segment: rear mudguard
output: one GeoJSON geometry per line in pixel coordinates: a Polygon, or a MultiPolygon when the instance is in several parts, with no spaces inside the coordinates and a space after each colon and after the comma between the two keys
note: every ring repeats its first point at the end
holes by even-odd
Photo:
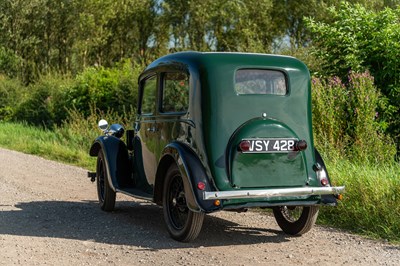
{"type": "Polygon", "coordinates": [[[177,142],[172,142],[164,148],[157,172],[156,177],[154,195],[154,201],[161,206],[162,203],[165,174],[171,164],[175,163],[180,170],[184,184],[186,201],[189,209],[195,212],[204,212],[209,213],[221,209],[221,206],[215,206],[213,200],[203,200],[203,191],[214,191],[216,190],[213,184],[211,183],[204,167],[194,151],[185,144],[177,142]],[[197,189],[197,184],[202,181],[205,185],[204,190],[197,189]]]}
{"type": "Polygon", "coordinates": [[[124,142],[117,138],[113,136],[99,136],[94,142],[91,147],[89,152],[90,156],[97,156],[100,151],[104,152],[105,163],[107,171],[108,180],[111,187],[113,191],[116,191],[122,187],[127,187],[132,173],[129,161],[129,157],[127,148],[124,142]]]}
{"type": "MultiPolygon", "coordinates": [[[[322,157],[316,148],[315,150],[315,157],[316,163],[317,163],[322,167],[322,171],[325,171],[326,176],[329,182],[329,185],[332,186],[332,184],[329,175],[322,157]]],[[[321,197],[321,201],[322,203],[327,205],[336,206],[337,204],[337,197],[336,199],[335,195],[322,195],[321,197]]]]}

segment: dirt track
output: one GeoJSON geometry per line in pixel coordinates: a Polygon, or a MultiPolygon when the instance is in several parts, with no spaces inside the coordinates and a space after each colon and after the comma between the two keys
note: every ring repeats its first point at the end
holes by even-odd
{"type": "Polygon", "coordinates": [[[161,208],[149,203],[118,195],[116,210],[112,213],[105,213],[97,206],[95,185],[88,180],[84,169],[68,166],[21,153],[0,149],[0,265],[144,265],[320,265],[400,265],[400,246],[370,240],[328,228],[316,227],[309,233],[301,237],[289,237],[279,230],[273,218],[257,212],[237,213],[221,212],[207,216],[201,234],[197,240],[188,244],[176,242],[169,237],[164,225],[161,208]]]}

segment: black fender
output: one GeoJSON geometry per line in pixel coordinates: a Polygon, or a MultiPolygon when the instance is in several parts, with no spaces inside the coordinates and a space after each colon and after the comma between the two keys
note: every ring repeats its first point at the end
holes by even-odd
{"type": "Polygon", "coordinates": [[[172,142],[165,147],[162,154],[157,171],[154,190],[154,202],[160,205],[162,204],[164,180],[165,178],[165,174],[170,165],[174,163],[177,165],[180,170],[183,179],[187,204],[190,210],[197,212],[205,212],[207,213],[221,209],[221,206],[215,206],[213,200],[203,200],[203,191],[214,191],[216,190],[210,181],[203,165],[195,152],[185,144],[178,142],[172,142]],[[201,190],[197,188],[198,182],[203,182],[205,185],[205,189],[201,190]]]}
{"type": "Polygon", "coordinates": [[[97,156],[100,151],[104,153],[105,162],[107,173],[109,183],[113,191],[117,191],[122,187],[128,186],[128,185],[132,171],[130,165],[129,155],[126,144],[118,138],[113,136],[100,136],[95,140],[90,149],[89,154],[91,156],[97,156]]]}
{"type": "MultiPolygon", "coordinates": [[[[322,168],[322,170],[324,170],[330,186],[332,185],[331,182],[326,166],[321,155],[317,149],[316,148],[314,149],[315,153],[315,157],[316,163],[318,163],[322,168]]],[[[322,195],[321,198],[322,203],[325,204],[335,206],[337,205],[337,198],[333,195],[322,195]]]]}
{"type": "Polygon", "coordinates": [[[314,149],[315,155],[316,164],[317,162],[322,168],[325,172],[328,180],[330,185],[331,183],[331,182],[328,171],[327,170],[326,166],[321,155],[317,149],[316,148],[314,149]]]}

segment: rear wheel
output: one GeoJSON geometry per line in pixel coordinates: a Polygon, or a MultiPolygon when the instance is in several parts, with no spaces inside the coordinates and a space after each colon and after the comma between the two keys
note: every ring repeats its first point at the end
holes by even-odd
{"type": "Polygon", "coordinates": [[[316,221],[318,214],[319,210],[319,206],[311,206],[307,207],[299,206],[282,206],[273,208],[273,212],[276,220],[280,228],[286,233],[292,235],[301,235],[307,232],[312,228],[316,221]]]}
{"type": "Polygon", "coordinates": [[[172,165],[168,170],[165,179],[163,193],[163,208],[164,218],[169,233],[173,239],[184,242],[188,242],[193,240],[197,237],[201,230],[205,214],[201,212],[194,212],[189,209],[186,202],[185,192],[183,180],[179,170],[176,165],[172,165]]]}
{"type": "Polygon", "coordinates": [[[98,154],[97,163],[96,173],[97,187],[97,192],[100,206],[102,210],[107,211],[111,211],[114,209],[116,197],[116,192],[112,190],[112,189],[109,183],[108,174],[106,168],[104,156],[104,155],[101,149],[98,154]]]}

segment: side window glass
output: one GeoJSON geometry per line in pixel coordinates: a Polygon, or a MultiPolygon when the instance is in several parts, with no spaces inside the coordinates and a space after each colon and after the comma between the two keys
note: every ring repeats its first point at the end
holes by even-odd
{"type": "Polygon", "coordinates": [[[156,104],[156,98],[155,100],[156,95],[157,83],[157,76],[152,76],[144,81],[143,87],[141,109],[141,114],[151,114],[154,112],[156,104]]]}
{"type": "Polygon", "coordinates": [[[168,113],[169,112],[185,112],[188,110],[189,100],[189,78],[187,74],[181,73],[165,73],[163,80],[164,82],[163,92],[162,107],[162,112],[168,113]]]}

